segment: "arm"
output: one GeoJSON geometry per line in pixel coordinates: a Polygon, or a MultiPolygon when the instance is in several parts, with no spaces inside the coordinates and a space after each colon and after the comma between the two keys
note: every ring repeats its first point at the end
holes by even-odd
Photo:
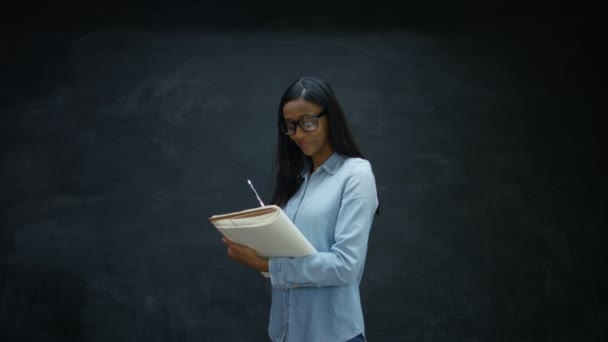
{"type": "Polygon", "coordinates": [[[346,182],[336,223],[334,238],[335,242],[329,252],[324,252],[305,257],[293,258],[270,258],[268,264],[272,286],[279,288],[337,286],[347,285],[355,283],[364,266],[367,250],[367,242],[373,219],[378,203],[374,176],[368,161],[355,165],[352,173],[346,182]]]}

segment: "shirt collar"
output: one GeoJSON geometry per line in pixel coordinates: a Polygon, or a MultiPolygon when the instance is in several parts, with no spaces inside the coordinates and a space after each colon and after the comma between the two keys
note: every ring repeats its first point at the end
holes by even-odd
{"type": "MultiPolygon", "coordinates": [[[[335,152],[333,152],[331,156],[321,165],[318,167],[323,169],[330,174],[333,175],[341,164],[341,163],[347,158],[335,152]]],[[[311,163],[310,158],[307,158],[305,164],[305,168],[302,172],[303,177],[307,177],[310,173],[311,163]]]]}
{"type": "Polygon", "coordinates": [[[319,167],[324,169],[328,173],[333,175],[341,164],[345,157],[335,152],[319,167]]]}

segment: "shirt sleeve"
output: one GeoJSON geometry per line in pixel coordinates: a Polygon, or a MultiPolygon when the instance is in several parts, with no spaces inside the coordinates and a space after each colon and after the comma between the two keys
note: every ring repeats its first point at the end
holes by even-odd
{"type": "Polygon", "coordinates": [[[366,159],[352,167],[352,174],[347,178],[336,223],[334,238],[335,242],[329,252],[320,252],[310,256],[294,258],[269,258],[269,271],[272,286],[278,288],[340,286],[356,283],[363,269],[367,252],[368,239],[374,216],[378,203],[375,181],[371,166],[366,159]]]}

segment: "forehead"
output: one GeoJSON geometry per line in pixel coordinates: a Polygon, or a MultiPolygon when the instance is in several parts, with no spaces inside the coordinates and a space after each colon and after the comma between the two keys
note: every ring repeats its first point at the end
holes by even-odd
{"type": "Polygon", "coordinates": [[[322,107],[318,106],[318,105],[301,98],[287,102],[283,107],[283,115],[285,119],[296,120],[305,115],[317,115],[322,111],[322,107]]]}

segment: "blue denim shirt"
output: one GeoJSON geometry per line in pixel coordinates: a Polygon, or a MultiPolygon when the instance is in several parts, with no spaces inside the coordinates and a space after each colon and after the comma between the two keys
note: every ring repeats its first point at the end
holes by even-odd
{"type": "Polygon", "coordinates": [[[364,319],[361,306],[359,287],[366,258],[368,237],[378,203],[375,180],[370,163],[366,159],[344,157],[335,153],[310,175],[306,171],[303,184],[282,209],[319,252],[311,256],[294,258],[270,258],[269,269],[272,291],[272,299],[268,332],[272,341],[299,342],[344,342],[364,332],[364,319]]]}

